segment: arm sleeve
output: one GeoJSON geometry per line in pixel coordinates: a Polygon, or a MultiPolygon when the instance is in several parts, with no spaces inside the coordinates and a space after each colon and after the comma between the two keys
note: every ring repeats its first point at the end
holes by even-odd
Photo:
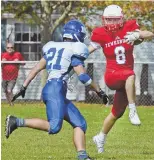
{"type": "Polygon", "coordinates": [[[75,67],[79,65],[85,66],[84,65],[84,61],[83,57],[75,56],[76,55],[72,56],[71,61],[71,66],[75,67]]]}
{"type": "Polygon", "coordinates": [[[14,59],[18,59],[20,61],[24,61],[24,59],[21,53],[17,52],[16,52],[14,56],[14,59]]]}
{"type": "Polygon", "coordinates": [[[131,20],[130,23],[129,27],[130,25],[130,31],[133,31],[137,29],[140,29],[140,27],[136,20],[131,20]]]}
{"type": "Polygon", "coordinates": [[[47,54],[46,53],[44,47],[42,49],[43,56],[47,54]]]}
{"type": "Polygon", "coordinates": [[[3,53],[1,55],[1,60],[4,59],[8,60],[7,59],[7,54],[3,53]]]}
{"type": "Polygon", "coordinates": [[[45,54],[44,53],[43,58],[47,61],[48,56],[49,55],[45,54]]]}
{"type": "Polygon", "coordinates": [[[47,54],[48,50],[49,50],[51,45],[52,45],[53,42],[51,41],[47,42],[42,48],[42,50],[43,56],[47,54]]]}
{"type": "Polygon", "coordinates": [[[76,42],[72,44],[72,52],[74,53],[72,57],[74,57],[74,56],[79,58],[79,59],[83,60],[87,59],[89,55],[89,51],[87,47],[84,43],[78,42],[76,42]]]}
{"type": "Polygon", "coordinates": [[[79,75],[78,76],[79,80],[86,86],[90,85],[92,83],[92,79],[90,77],[87,73],[83,73],[79,75]]]}
{"type": "MultiPolygon", "coordinates": [[[[25,60],[22,54],[20,52],[20,61],[24,61],[25,60]]],[[[25,65],[25,63],[20,64],[23,65],[25,65]]]]}
{"type": "Polygon", "coordinates": [[[91,34],[91,41],[93,42],[97,42],[95,43],[101,44],[101,40],[102,42],[100,34],[98,33],[97,29],[94,29],[91,34]]]}
{"type": "MultiPolygon", "coordinates": [[[[14,56],[14,60],[17,59],[19,61],[24,61],[24,57],[23,56],[20,52],[16,52],[14,56]]],[[[25,63],[20,63],[20,65],[25,65],[25,63]]]]}
{"type": "Polygon", "coordinates": [[[24,61],[24,58],[22,54],[20,54],[20,60],[23,61],[24,61]]]}

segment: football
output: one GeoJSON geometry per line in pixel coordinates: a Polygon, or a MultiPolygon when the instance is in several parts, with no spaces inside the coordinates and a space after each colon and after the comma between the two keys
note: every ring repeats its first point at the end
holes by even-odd
{"type": "Polygon", "coordinates": [[[135,41],[134,40],[134,45],[138,45],[142,43],[144,40],[145,39],[139,39],[135,41]]]}

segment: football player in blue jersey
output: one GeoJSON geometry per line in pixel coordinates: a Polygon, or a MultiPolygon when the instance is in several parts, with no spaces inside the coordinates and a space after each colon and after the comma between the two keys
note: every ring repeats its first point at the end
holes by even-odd
{"type": "Polygon", "coordinates": [[[87,127],[86,121],[77,108],[71,101],[66,98],[67,86],[67,81],[74,71],[78,75],[78,79],[86,86],[91,86],[96,92],[100,98],[102,98],[105,104],[108,102],[108,96],[96,85],[85,71],[84,66],[84,60],[88,57],[89,53],[87,46],[83,43],[86,36],[86,32],[85,27],[82,23],[76,20],[72,20],[65,24],[63,31],[63,42],[55,42],[51,41],[43,46],[43,52],[44,56],[39,62],[31,71],[18,92],[13,96],[12,102],[20,96],[24,98],[26,90],[29,84],[40,71],[46,68],[48,74],[48,78],[45,86],[42,91],[42,97],[46,107],[47,120],[39,119],[40,118],[25,119],[19,118],[9,114],[6,118],[6,138],[9,138],[10,134],[19,127],[27,127],[44,131],[48,132],[50,134],[56,134],[62,129],[63,120],[67,121],[73,128],[74,132],[73,139],[79,160],[91,160],[86,151],[85,140],[85,134],[87,127]]]}

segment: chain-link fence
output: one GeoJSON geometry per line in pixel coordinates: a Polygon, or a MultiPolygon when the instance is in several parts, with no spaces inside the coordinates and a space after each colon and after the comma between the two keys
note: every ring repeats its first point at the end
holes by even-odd
{"type": "MultiPolygon", "coordinates": [[[[136,76],[136,80],[135,84],[136,88],[136,101],[137,105],[154,105],[154,62],[145,63],[143,62],[135,62],[134,69],[136,76]]],[[[94,63],[87,63],[87,71],[91,76],[109,96],[110,100],[110,104],[114,103],[113,102],[113,96],[115,91],[109,89],[105,84],[104,80],[105,62],[96,62],[94,63]]],[[[85,94],[87,95],[85,100],[88,104],[89,102],[94,103],[100,103],[100,99],[95,97],[94,94],[92,96],[88,95],[88,89],[86,89],[87,91],[85,94]]]]}
{"type": "MultiPolygon", "coordinates": [[[[137,62],[136,61],[134,69],[136,74],[136,97],[137,95],[136,101],[138,105],[154,105],[154,62],[149,63],[137,62]]],[[[68,86],[67,98],[74,101],[81,101],[87,103],[102,103],[100,99],[96,96],[93,93],[90,88],[84,86],[78,79],[76,75],[73,75],[69,81],[68,86]]],[[[105,66],[105,62],[100,62],[86,61],[86,65],[87,73],[92,77],[93,77],[94,81],[99,84],[102,89],[109,95],[110,100],[110,104],[112,104],[113,100],[113,96],[115,91],[110,90],[105,84],[103,74],[104,76],[105,66]]],[[[24,100],[31,102],[41,101],[41,93],[44,83],[44,78],[45,76],[44,71],[41,71],[30,84],[27,90],[24,100]]],[[[25,65],[14,64],[16,63],[14,62],[2,62],[2,70],[4,65],[18,65],[20,66],[19,70],[19,74],[17,80],[16,79],[16,84],[13,90],[14,93],[17,92],[23,83],[31,69],[35,66],[37,62],[35,61],[29,61],[25,62],[17,62],[20,63],[25,63],[25,65]]],[[[4,93],[2,88],[1,98],[3,102],[6,100],[4,93]]],[[[19,97],[19,101],[23,98],[19,97]]]]}

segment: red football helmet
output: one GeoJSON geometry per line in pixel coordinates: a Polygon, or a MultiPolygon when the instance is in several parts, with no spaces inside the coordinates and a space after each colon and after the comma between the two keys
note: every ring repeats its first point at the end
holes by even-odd
{"type": "Polygon", "coordinates": [[[103,23],[105,27],[108,31],[110,31],[114,32],[118,30],[123,26],[124,20],[123,21],[124,16],[121,8],[117,5],[110,5],[106,7],[103,13],[102,20],[103,18],[103,23]]]}

